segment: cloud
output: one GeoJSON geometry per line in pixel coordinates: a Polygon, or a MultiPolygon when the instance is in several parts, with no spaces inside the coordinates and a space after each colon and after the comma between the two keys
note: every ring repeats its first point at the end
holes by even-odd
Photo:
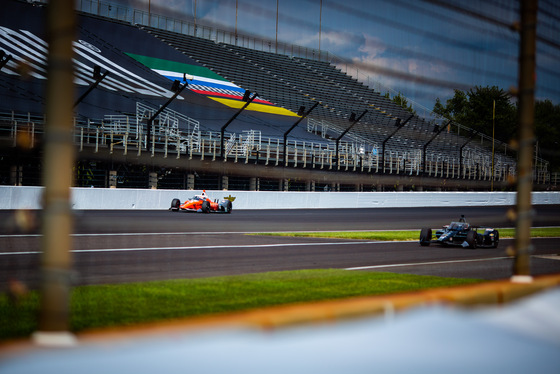
{"type": "Polygon", "coordinates": [[[323,32],[321,35],[321,43],[325,45],[325,47],[332,48],[336,50],[348,44],[348,37],[342,33],[334,31],[327,32],[323,32]]]}
{"type": "Polygon", "coordinates": [[[320,44],[321,50],[328,51],[335,54],[340,54],[342,49],[346,47],[348,44],[347,40],[343,33],[333,32],[322,32],[320,35],[319,32],[313,33],[302,33],[297,30],[281,33],[281,39],[287,43],[302,46],[313,49],[318,49],[320,44]]]}
{"type": "MultiPolygon", "coordinates": [[[[406,46],[396,47],[388,45],[379,38],[367,34],[363,34],[364,42],[358,47],[359,55],[351,59],[357,66],[366,67],[371,66],[371,71],[382,69],[405,73],[402,75],[409,75],[427,78],[442,79],[452,79],[453,71],[444,64],[432,61],[427,61],[420,57],[420,53],[415,51],[415,48],[407,48],[406,46]]],[[[385,82],[395,81],[395,78],[378,76],[385,82]]]]}
{"type": "Polygon", "coordinates": [[[409,103],[418,103],[430,110],[435,102],[435,97],[445,97],[453,92],[450,88],[425,85],[431,80],[453,80],[454,71],[444,64],[417,58],[414,48],[396,47],[387,44],[380,38],[364,33],[362,41],[358,46],[354,45],[354,51],[358,50],[358,55],[341,64],[337,64],[338,68],[379,92],[383,94],[389,91],[392,96],[401,93],[408,98],[409,103]]]}
{"type": "Polygon", "coordinates": [[[235,0],[223,0],[217,3],[205,1],[197,1],[195,10],[195,0],[122,0],[119,2],[125,2],[137,9],[147,11],[149,5],[152,13],[168,16],[178,19],[183,19],[184,21],[185,16],[193,18],[196,10],[196,16],[198,20],[204,19],[213,22],[220,20],[220,13],[219,8],[221,7],[231,11],[232,5],[229,3],[233,2],[233,10],[235,6],[235,0]]]}

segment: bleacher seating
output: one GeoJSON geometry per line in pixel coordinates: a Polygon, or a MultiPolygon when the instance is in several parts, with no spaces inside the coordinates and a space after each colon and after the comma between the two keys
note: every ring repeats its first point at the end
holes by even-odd
{"type": "MultiPolygon", "coordinates": [[[[126,55],[134,52],[135,48],[126,49],[129,37],[138,45],[142,39],[151,47],[136,48],[140,53],[153,53],[150,57],[181,60],[181,53],[193,62],[207,68],[229,81],[280,107],[297,113],[301,106],[308,108],[319,103],[307,119],[320,124],[315,127],[302,124],[290,133],[288,154],[296,154],[319,144],[319,149],[333,149],[335,139],[348,129],[352,113],[358,116],[366,110],[367,112],[342,139],[346,151],[364,148],[367,154],[380,156],[384,147],[386,162],[395,163],[401,172],[410,164],[418,171],[423,157],[428,162],[439,159],[457,166],[461,161],[473,166],[491,156],[491,151],[473,141],[464,147],[470,140],[453,129],[445,129],[434,138],[434,122],[415,115],[378,92],[368,87],[328,62],[252,49],[153,27],[82,14],[83,20],[79,30],[81,37],[104,48],[103,54],[134,72],[140,73],[162,87],[167,87],[170,81],[126,55]],[[398,119],[408,122],[395,132],[398,119]],[[105,26],[97,28],[98,22],[108,22],[105,26]],[[317,142],[306,149],[305,142],[317,142]],[[295,149],[298,142],[301,148],[295,149]]],[[[198,135],[198,140],[203,139],[215,157],[217,140],[220,128],[234,113],[233,109],[200,95],[185,90],[188,100],[173,103],[172,110],[188,116],[200,123],[198,128],[207,135],[198,135]]],[[[163,97],[152,97],[148,100],[140,95],[132,95],[119,91],[93,90],[91,100],[81,105],[76,115],[88,123],[103,116],[122,115],[133,121],[134,108],[141,102],[156,108],[167,100],[163,97]]],[[[269,144],[276,145],[270,152],[277,162],[285,156],[280,154],[282,136],[293,123],[296,117],[246,113],[229,126],[226,140],[251,131],[259,131],[269,144]]],[[[193,149],[192,129],[180,129],[184,133],[176,139],[161,140],[173,145],[181,143],[180,149],[193,149]]],[[[504,155],[499,161],[515,165],[515,160],[504,155]]],[[[11,77],[7,77],[15,88],[20,83],[11,77]]],[[[26,89],[18,89],[18,95],[25,96],[26,89]]],[[[386,164],[380,167],[376,164],[376,170],[385,171],[386,164]]],[[[145,129],[135,136],[140,137],[147,135],[145,129]]],[[[363,156],[354,154],[346,157],[358,158],[363,156]]],[[[144,140],[145,148],[149,144],[144,140]]]]}
{"type": "MultiPolygon", "coordinates": [[[[357,138],[367,139],[369,144],[381,145],[386,140],[386,152],[398,152],[403,154],[412,150],[422,150],[434,134],[434,124],[415,116],[387,141],[388,136],[394,131],[395,118],[399,118],[403,121],[412,115],[409,111],[371,89],[327,62],[266,52],[189,36],[151,27],[143,26],[146,31],[232,82],[259,95],[274,104],[296,112],[301,105],[311,106],[312,102],[319,101],[321,105],[311,113],[312,118],[329,121],[330,138],[335,138],[349,126],[348,120],[352,112],[359,114],[367,109],[368,113],[352,129],[345,138],[350,142],[357,138]]],[[[466,138],[446,130],[441,132],[427,147],[427,151],[459,162],[461,145],[466,142],[466,138]]],[[[488,150],[470,145],[467,149],[476,148],[482,155],[488,155],[488,150]]]]}

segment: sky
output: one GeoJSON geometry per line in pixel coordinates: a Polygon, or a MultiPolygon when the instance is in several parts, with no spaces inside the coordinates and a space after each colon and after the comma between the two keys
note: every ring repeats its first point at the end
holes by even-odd
{"type": "MultiPolygon", "coordinates": [[[[344,71],[381,92],[389,91],[392,96],[401,93],[416,107],[432,110],[437,97],[443,102],[453,96],[454,89],[467,90],[475,86],[497,86],[506,90],[517,87],[519,35],[507,27],[519,19],[519,4],[509,0],[305,0],[115,0],[111,1],[155,14],[160,14],[200,25],[209,25],[273,42],[288,43],[328,52],[332,62],[344,71]]],[[[538,17],[537,78],[536,99],[549,99],[556,104],[560,104],[560,75],[557,71],[560,64],[560,8],[554,0],[540,0],[538,17]]]]}

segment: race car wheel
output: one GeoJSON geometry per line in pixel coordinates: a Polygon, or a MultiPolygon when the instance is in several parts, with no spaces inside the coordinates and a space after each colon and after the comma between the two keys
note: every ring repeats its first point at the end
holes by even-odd
{"type": "Polygon", "coordinates": [[[207,201],[203,201],[202,205],[201,206],[201,211],[204,213],[210,213],[210,203],[207,201]]]}
{"type": "Polygon", "coordinates": [[[180,207],[180,200],[178,198],[174,198],[171,203],[171,205],[170,210],[174,211],[178,211],[180,207]]]}
{"type": "Polygon", "coordinates": [[[420,245],[423,246],[429,246],[431,242],[432,236],[432,230],[429,228],[423,228],[421,229],[420,238],[420,245]]]}
{"type": "Polygon", "coordinates": [[[474,231],[468,231],[466,238],[466,241],[469,246],[469,248],[474,249],[478,248],[477,247],[477,233],[474,231]]]}
{"type": "Polygon", "coordinates": [[[496,230],[494,230],[494,240],[492,244],[493,249],[494,248],[497,248],[499,243],[499,232],[496,230]]]}
{"type": "Polygon", "coordinates": [[[230,201],[227,202],[226,213],[230,214],[232,210],[232,202],[230,201]]]}

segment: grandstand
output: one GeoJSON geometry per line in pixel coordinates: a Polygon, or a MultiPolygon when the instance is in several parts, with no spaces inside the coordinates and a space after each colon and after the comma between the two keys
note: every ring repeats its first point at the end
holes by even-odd
{"type": "MultiPolygon", "coordinates": [[[[76,186],[185,189],[298,190],[321,190],[350,191],[450,189],[465,190],[514,189],[509,180],[516,174],[515,154],[507,145],[499,144],[492,155],[492,140],[457,124],[435,117],[421,118],[343,72],[328,61],[292,53],[294,48],[278,53],[237,45],[237,39],[219,40],[217,30],[201,34],[184,22],[155,22],[152,15],[147,23],[143,12],[95,14],[81,1],[78,35],[75,43],[77,97],[84,97],[75,107],[76,186]],[[87,91],[102,73],[107,73],[94,90],[87,91]],[[182,85],[185,89],[173,100],[174,91],[182,85]]],[[[41,140],[44,124],[45,46],[43,5],[14,0],[7,0],[0,18],[0,48],[9,58],[0,70],[0,121],[1,153],[0,184],[21,185],[40,185],[41,140]]],[[[535,186],[543,188],[548,179],[547,162],[538,160],[535,176],[535,186]]]]}

